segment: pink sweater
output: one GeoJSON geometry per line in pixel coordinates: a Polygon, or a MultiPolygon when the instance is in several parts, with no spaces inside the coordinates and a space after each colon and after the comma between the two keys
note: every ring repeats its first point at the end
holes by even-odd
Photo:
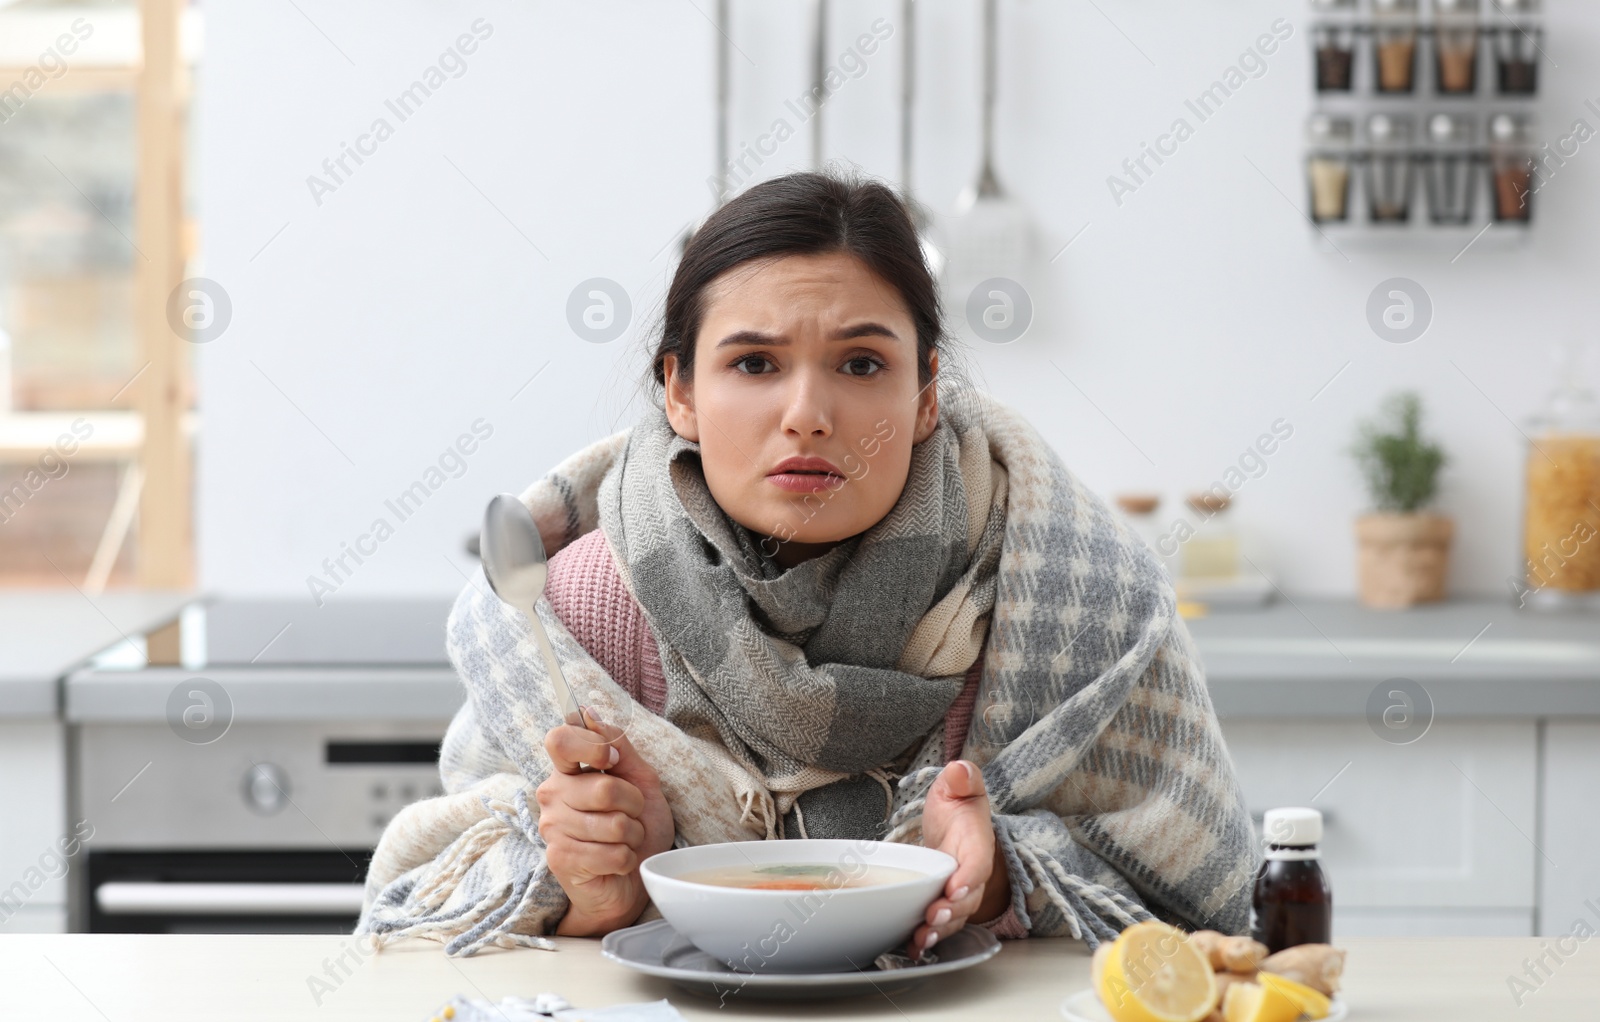
{"type": "MultiPolygon", "coordinates": [[[[628,694],[653,713],[660,715],[665,706],[666,686],[660,663],[660,652],[650,632],[643,612],[622,581],[602,532],[596,528],[573,541],[550,558],[545,594],[553,610],[576,640],[628,694]]],[[[964,687],[945,716],[945,762],[958,758],[971,722],[984,657],[982,653],[965,675],[964,687]]],[[[1027,937],[1010,906],[998,919],[984,925],[1000,937],[1027,937]]]]}

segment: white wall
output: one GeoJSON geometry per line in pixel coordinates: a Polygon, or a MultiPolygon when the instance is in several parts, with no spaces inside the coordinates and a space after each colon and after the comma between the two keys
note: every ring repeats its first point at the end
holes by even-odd
{"type": "MultiPolygon", "coordinates": [[[[642,346],[677,249],[668,241],[708,207],[713,125],[712,3],[301,0],[299,10],[259,0],[210,5],[197,121],[204,274],[224,284],[235,306],[228,332],[198,350],[205,429],[197,478],[202,585],[227,592],[307,594],[307,577],[388,511],[384,502],[411,484],[476,417],[493,424],[494,436],[363,564],[338,594],[450,593],[460,587],[461,543],[493,492],[519,490],[575,448],[623,426],[647,361],[642,346]],[[618,342],[591,345],[566,327],[565,298],[579,280],[614,277],[634,296],[634,327],[618,342]],[[402,124],[384,107],[480,17],[494,30],[453,78],[402,124]],[[306,179],[382,115],[396,131],[318,206],[306,179]]],[[[1385,392],[1416,386],[1451,457],[1440,502],[1459,524],[1453,591],[1502,594],[1518,559],[1523,439],[1514,424],[1536,408],[1549,385],[1548,346],[1592,333],[1599,154],[1586,147],[1536,198],[1536,224],[1526,246],[1480,242],[1454,263],[1455,246],[1320,246],[1289,199],[1303,206],[1300,130],[1312,100],[1307,9],[1298,2],[1004,0],[997,170],[1035,214],[1047,258],[1088,225],[1033,289],[1037,327],[1014,345],[969,344],[973,378],[1028,415],[1096,491],[1154,487],[1175,498],[1216,478],[1273,419],[1288,418],[1296,432],[1236,497],[1240,524],[1268,551],[1290,593],[1353,592],[1351,521],[1365,499],[1344,448],[1385,392]],[[1135,193],[1116,205],[1105,181],[1281,16],[1295,24],[1295,36],[1196,133],[1135,193]],[[1363,309],[1375,284],[1394,275],[1421,281],[1435,304],[1433,327],[1412,344],[1388,344],[1369,330],[1363,309]]],[[[923,201],[946,213],[977,165],[976,0],[922,0],[916,184],[923,201]]],[[[806,4],[737,0],[733,145],[785,118],[799,130],[756,177],[809,166],[809,131],[783,103],[806,88],[806,4]]],[[[897,175],[898,34],[827,105],[827,152],[891,179],[897,175]]],[[[1541,138],[1557,138],[1599,93],[1600,7],[1550,0],[1541,138]]],[[[898,2],[834,2],[833,54],[882,16],[897,23],[898,2]]]]}

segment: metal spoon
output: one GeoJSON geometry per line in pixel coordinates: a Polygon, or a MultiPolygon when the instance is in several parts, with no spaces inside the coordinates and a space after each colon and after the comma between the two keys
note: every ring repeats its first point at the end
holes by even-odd
{"type": "Polygon", "coordinates": [[[482,563],[491,589],[502,601],[524,612],[528,618],[548,671],[557,706],[562,707],[566,724],[594,729],[571,692],[544,627],[534,608],[545,587],[548,568],[542,537],[529,509],[517,496],[507,493],[495,495],[486,508],[480,541],[482,563]]]}

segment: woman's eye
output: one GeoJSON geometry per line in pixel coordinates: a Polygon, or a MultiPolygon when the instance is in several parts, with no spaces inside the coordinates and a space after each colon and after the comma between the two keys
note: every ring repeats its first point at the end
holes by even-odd
{"type": "Polygon", "coordinates": [[[861,372],[851,372],[850,375],[866,376],[875,374],[884,368],[884,363],[879,359],[869,356],[858,356],[848,361],[847,364],[852,366],[858,363],[864,363],[872,367],[870,370],[861,372]]]}
{"type": "Polygon", "coordinates": [[[735,361],[732,365],[741,372],[743,372],[748,375],[759,375],[764,374],[759,371],[755,372],[748,372],[741,367],[747,362],[754,361],[765,363],[767,360],[765,356],[752,354],[743,357],[735,361]]]}

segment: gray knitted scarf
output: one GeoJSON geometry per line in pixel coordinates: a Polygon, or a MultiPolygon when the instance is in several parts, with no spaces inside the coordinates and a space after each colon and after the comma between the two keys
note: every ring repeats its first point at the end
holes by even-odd
{"type": "MultiPolygon", "coordinates": [[[[962,688],[962,676],[924,677],[895,668],[922,617],[968,573],[984,614],[990,610],[1005,521],[1004,494],[993,509],[987,485],[976,496],[985,525],[974,556],[968,556],[968,497],[959,467],[960,449],[982,441],[973,410],[957,402],[925,440],[912,446],[909,476],[900,499],[882,521],[820,556],[783,571],[768,554],[775,543],[733,521],[713,499],[702,470],[699,444],[678,436],[662,410],[651,407],[632,431],[611,487],[601,486],[598,520],[615,555],[624,565],[661,648],[668,720],[689,734],[712,734],[775,792],[793,797],[779,799],[789,836],[880,838],[893,796],[883,782],[902,773],[905,758],[942,718],[962,688]]],[[[872,470],[886,443],[909,444],[882,421],[872,435],[847,439],[843,484],[806,499],[801,514],[828,515],[830,500],[848,500],[852,482],[872,470]]]]}

